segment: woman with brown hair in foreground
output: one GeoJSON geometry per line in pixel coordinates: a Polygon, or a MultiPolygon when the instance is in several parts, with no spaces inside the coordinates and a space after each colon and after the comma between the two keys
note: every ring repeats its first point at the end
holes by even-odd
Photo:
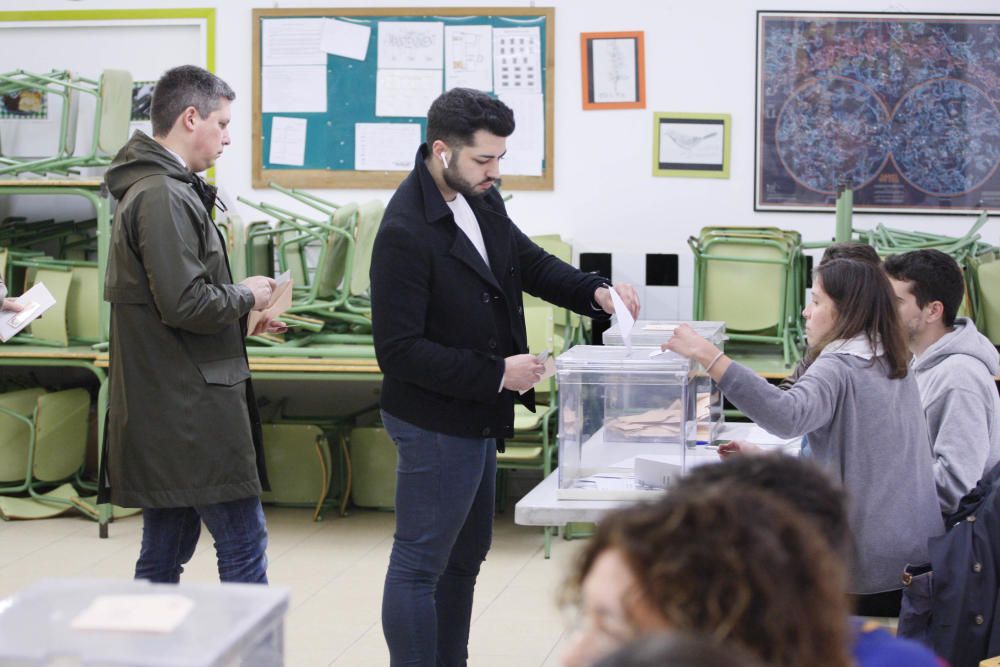
{"type": "Polygon", "coordinates": [[[658,502],[630,507],[607,516],[585,548],[567,586],[567,599],[580,607],[581,625],[563,659],[565,667],[586,667],[632,639],[666,630],[698,634],[720,645],[731,645],[774,667],[800,667],[804,665],[851,666],[846,574],[841,559],[832,552],[823,536],[787,503],[755,488],[720,488],[707,491],[676,489],[658,502]]]}

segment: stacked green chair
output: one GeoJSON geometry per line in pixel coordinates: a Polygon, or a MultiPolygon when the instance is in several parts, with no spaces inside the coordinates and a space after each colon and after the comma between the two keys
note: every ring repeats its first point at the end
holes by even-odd
{"type": "MultiPolygon", "coordinates": [[[[555,307],[553,311],[554,332],[555,336],[553,354],[561,353],[576,344],[584,343],[586,334],[585,328],[587,321],[577,314],[567,309],[555,307]]],[[[573,264],[573,252],[572,245],[563,240],[559,234],[548,234],[533,236],[530,239],[548,253],[569,264],[573,264]]],[[[523,300],[525,308],[548,306],[548,303],[537,297],[524,293],[523,300]]]]}
{"type": "Polygon", "coordinates": [[[996,298],[1000,268],[996,261],[1000,249],[982,240],[979,232],[988,220],[988,213],[984,210],[978,216],[968,231],[959,237],[894,229],[878,223],[872,230],[851,229],[854,239],[873,246],[881,256],[902,253],[920,249],[937,249],[953,257],[962,269],[966,285],[966,296],[958,314],[971,318],[980,330],[995,344],[1000,343],[1000,320],[996,298]]]}
{"type": "Polygon", "coordinates": [[[0,159],[0,175],[16,175],[22,173],[44,174],[49,173],[66,174],[83,167],[108,166],[113,155],[127,142],[132,100],[132,76],[125,70],[105,70],[99,80],[77,77],[66,71],[54,71],[44,74],[35,74],[21,69],[0,75],[0,95],[22,90],[34,90],[46,95],[61,98],[60,138],[57,155],[35,159],[19,159],[9,156],[0,159]],[[95,101],[91,143],[84,155],[75,155],[78,112],[78,99],[80,95],[91,96],[95,101]]]}
{"type": "Polygon", "coordinates": [[[263,493],[261,498],[262,502],[282,505],[314,507],[314,519],[318,517],[328,496],[332,474],[332,458],[327,439],[322,429],[317,425],[275,423],[262,425],[265,462],[271,490],[263,493]]]}
{"type": "Polygon", "coordinates": [[[359,507],[387,510],[394,510],[396,483],[397,451],[394,443],[383,426],[356,427],[351,430],[349,447],[352,472],[351,497],[353,504],[359,507]]]}
{"type": "Polygon", "coordinates": [[[691,237],[688,242],[694,254],[695,262],[693,320],[725,321],[729,340],[780,347],[785,365],[789,367],[799,359],[803,328],[801,322],[805,285],[805,260],[799,233],[774,228],[750,227],[708,227],[702,229],[698,238],[691,237]]]}
{"type": "Polygon", "coordinates": [[[91,395],[84,389],[73,389],[48,393],[41,389],[28,389],[0,394],[0,517],[41,518],[62,513],[78,504],[75,491],[69,481],[79,476],[85,462],[91,395]]]}

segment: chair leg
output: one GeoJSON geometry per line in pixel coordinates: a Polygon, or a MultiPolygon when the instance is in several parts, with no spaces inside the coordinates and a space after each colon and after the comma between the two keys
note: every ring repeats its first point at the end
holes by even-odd
{"type": "Polygon", "coordinates": [[[550,559],[551,553],[552,535],[553,527],[549,526],[544,526],[544,559],[550,559]]]}

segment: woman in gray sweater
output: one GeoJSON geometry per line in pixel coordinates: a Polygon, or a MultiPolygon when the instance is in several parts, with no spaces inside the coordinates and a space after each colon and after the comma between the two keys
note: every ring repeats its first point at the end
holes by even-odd
{"type": "Polygon", "coordinates": [[[897,316],[892,289],[880,267],[842,258],[815,269],[811,301],[804,310],[810,367],[792,388],[784,392],[729,358],[687,326],[678,327],[666,348],[699,361],[720,386],[726,397],[741,411],[765,429],[781,437],[808,436],[812,457],[840,479],[850,497],[849,518],[857,547],[850,592],[856,594],[859,615],[898,616],[902,572],[905,564],[928,561],[927,539],[945,532],[936,497],[931,447],[916,382],[908,370],[909,353],[897,316]]]}

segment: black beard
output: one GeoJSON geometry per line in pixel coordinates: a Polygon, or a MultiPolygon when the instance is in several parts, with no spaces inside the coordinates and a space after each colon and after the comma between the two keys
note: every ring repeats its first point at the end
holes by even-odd
{"type": "Polygon", "coordinates": [[[442,170],[442,177],[448,187],[468,198],[480,198],[486,195],[489,190],[488,188],[481,191],[477,191],[475,186],[470,184],[469,182],[456,175],[452,175],[450,167],[442,170]]]}

